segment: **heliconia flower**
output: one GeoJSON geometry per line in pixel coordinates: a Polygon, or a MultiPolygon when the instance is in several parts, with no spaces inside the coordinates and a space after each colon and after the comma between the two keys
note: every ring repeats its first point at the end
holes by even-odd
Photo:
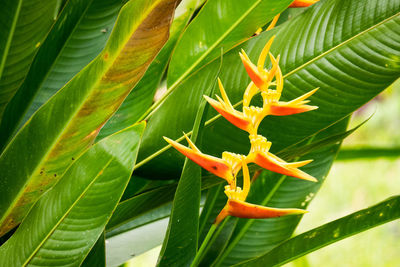
{"type": "Polygon", "coordinates": [[[261,167],[277,173],[310,181],[317,182],[318,180],[314,177],[302,171],[298,168],[303,166],[313,161],[309,160],[289,163],[269,152],[268,152],[271,146],[271,142],[268,142],[265,137],[259,135],[253,136],[250,136],[251,149],[249,154],[246,159],[248,163],[251,162],[255,163],[261,167]]]}
{"type": "Polygon", "coordinates": [[[191,148],[186,147],[175,141],[165,137],[164,138],[167,142],[181,153],[203,168],[217,176],[226,180],[230,184],[234,183],[234,179],[236,174],[240,169],[241,155],[233,154],[235,153],[223,152],[223,159],[204,154],[203,154],[185,134],[185,137],[190,147],[191,148]]]}
{"type": "Polygon", "coordinates": [[[222,116],[234,125],[239,128],[252,134],[256,129],[261,121],[265,116],[265,111],[261,109],[253,107],[247,107],[247,109],[244,108],[244,112],[240,112],[234,109],[230,102],[225,90],[220,79],[218,79],[218,82],[222,98],[222,99],[218,96],[216,96],[218,101],[215,100],[209,97],[204,95],[204,97],[212,107],[218,111],[222,116]]]}
{"type": "Polygon", "coordinates": [[[290,8],[299,7],[307,7],[319,1],[320,0],[296,0],[294,1],[293,1],[291,5],[289,5],[290,8]]]}
{"type": "Polygon", "coordinates": [[[304,100],[309,97],[316,92],[319,88],[317,88],[295,99],[288,102],[285,102],[279,101],[271,103],[269,107],[269,113],[272,115],[280,116],[296,114],[318,109],[318,106],[314,106],[306,105],[310,100],[304,100]]]}
{"type": "Polygon", "coordinates": [[[225,193],[228,197],[227,203],[216,218],[214,223],[218,224],[224,219],[228,216],[232,216],[242,218],[270,218],[279,217],[287,215],[302,214],[306,213],[307,211],[300,209],[283,209],[267,207],[259,205],[252,204],[245,201],[249,191],[250,187],[250,181],[249,172],[247,166],[244,161],[242,166],[243,172],[244,190],[243,188],[243,192],[239,186],[233,189],[229,186],[225,186],[225,193]]]}
{"type": "Polygon", "coordinates": [[[270,71],[264,69],[264,65],[266,57],[269,53],[269,50],[275,37],[274,35],[266,44],[263,49],[258,59],[257,66],[252,63],[248,56],[242,48],[241,52],[239,54],[243,64],[249,76],[255,85],[262,91],[267,90],[275,75],[276,69],[277,71],[279,59],[277,60],[272,60],[273,56],[270,54],[271,59],[272,63],[272,67],[270,71]]]}

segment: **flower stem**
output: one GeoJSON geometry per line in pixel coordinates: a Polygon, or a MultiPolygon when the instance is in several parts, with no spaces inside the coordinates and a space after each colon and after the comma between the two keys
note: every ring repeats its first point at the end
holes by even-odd
{"type": "Polygon", "coordinates": [[[191,267],[195,267],[199,265],[200,261],[203,257],[203,254],[213,234],[217,228],[218,225],[216,224],[212,224],[206,236],[194,259],[190,266],[191,267]]]}

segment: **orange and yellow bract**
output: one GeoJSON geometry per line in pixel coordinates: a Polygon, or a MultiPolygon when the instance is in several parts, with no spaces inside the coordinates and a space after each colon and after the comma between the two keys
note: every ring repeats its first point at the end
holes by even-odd
{"type": "MultiPolygon", "coordinates": [[[[250,190],[251,182],[247,164],[254,163],[263,168],[280,174],[314,182],[319,180],[299,169],[313,160],[308,160],[289,163],[269,152],[272,143],[257,133],[259,125],[264,118],[269,115],[280,116],[290,115],[314,110],[319,107],[307,105],[307,98],[316,92],[318,88],[311,91],[293,100],[287,102],[279,101],[284,85],[283,75],[279,66],[279,56],[275,58],[269,51],[275,37],[273,36],[266,44],[258,59],[257,65],[253,64],[243,49],[239,54],[245,68],[251,80],[244,93],[242,111],[236,110],[231,103],[220,79],[218,81],[221,97],[217,95],[217,100],[204,96],[210,105],[231,123],[240,129],[248,132],[251,145],[248,155],[242,155],[229,152],[223,152],[222,159],[202,153],[191,141],[185,134],[185,136],[190,148],[182,145],[166,137],[163,138],[172,146],[187,157],[208,171],[221,178],[225,179],[228,183],[225,187],[225,193],[228,197],[228,201],[215,220],[215,224],[220,223],[226,216],[233,216],[243,218],[268,218],[294,214],[301,214],[307,212],[300,209],[282,209],[266,207],[245,202],[250,190]],[[250,106],[252,98],[260,92],[263,102],[262,107],[250,106]],[[243,179],[243,189],[237,186],[237,175],[242,169],[243,179]],[[268,54],[271,61],[271,69],[263,68],[268,54]]],[[[295,1],[294,4],[307,1],[295,1]]]]}

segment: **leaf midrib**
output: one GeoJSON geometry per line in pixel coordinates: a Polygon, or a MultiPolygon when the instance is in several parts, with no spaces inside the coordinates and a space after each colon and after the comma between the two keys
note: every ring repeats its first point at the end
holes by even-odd
{"type": "MultiPolygon", "coordinates": [[[[90,1],[90,2],[82,13],[77,22],[74,26],[69,35],[54,59],[51,64],[48,68],[45,75],[43,77],[38,86],[36,87],[37,89],[32,97],[24,108],[25,108],[24,112],[20,114],[18,121],[15,125],[15,127],[10,132],[15,133],[19,127],[18,126],[20,125],[35,99],[43,85],[49,76],[53,68],[58,62],[60,57],[67,46],[67,44],[70,40],[77,29],[83,18],[87,13],[88,10],[92,4],[93,0],[87,0],[90,1]]],[[[55,26],[55,24],[53,24],[52,28],[50,31],[54,30],[55,26]]],[[[61,89],[62,87],[61,88],[57,90],[57,91],[61,89]]],[[[42,105],[45,104],[44,102],[42,105]]]]}
{"type": "Polygon", "coordinates": [[[5,66],[5,64],[8,54],[11,44],[16,27],[17,22],[19,17],[19,15],[22,5],[23,0],[19,0],[17,8],[11,26],[4,51],[0,64],[0,79],[2,78],[2,74],[5,66]]]}
{"type": "Polygon", "coordinates": [[[26,266],[32,259],[37,253],[45,242],[47,241],[57,228],[64,220],[69,214],[76,205],[84,196],[87,192],[103,173],[105,169],[109,166],[114,159],[114,157],[111,157],[111,158],[100,170],[94,178],[87,186],[71,205],[65,213],[58,221],[49,232],[37,246],[31,254],[26,260],[23,264],[22,266],[26,266]]]}
{"type": "MultiPolygon", "coordinates": [[[[182,81],[188,77],[192,76],[196,71],[191,74],[189,73],[208,55],[213,51],[215,47],[223,41],[227,36],[229,34],[233,31],[235,27],[243,21],[250,12],[251,12],[260,4],[261,0],[258,0],[241,16],[239,20],[232,25],[232,27],[229,27],[227,31],[218,38],[214,44],[210,46],[210,49],[206,50],[207,52],[203,54],[183,73],[168,89],[161,98],[150,107],[140,119],[148,119],[157,109],[164,101],[177,87],[182,81]]],[[[205,65],[205,66],[214,61],[219,58],[215,58],[205,65]]]]}
{"type": "MultiPolygon", "coordinates": [[[[92,95],[93,89],[88,91],[86,95],[85,93],[85,97],[82,97],[82,101],[79,106],[66,122],[61,130],[47,150],[43,155],[41,159],[33,170],[29,175],[26,180],[25,184],[21,188],[11,204],[8,208],[4,214],[0,219],[0,227],[6,218],[10,215],[13,208],[17,201],[23,196],[24,190],[26,186],[31,180],[32,176],[37,172],[46,160],[51,152],[62,136],[65,131],[63,130],[69,128],[74,119],[81,109],[83,105],[87,102],[86,100],[91,93],[92,95]]],[[[145,18],[153,11],[154,7],[158,5],[161,0],[157,0],[149,7],[147,12],[141,13],[143,19],[137,21],[138,24],[132,27],[133,28],[132,32],[126,39],[116,55],[105,69],[101,76],[100,74],[98,80],[92,84],[95,89],[102,80],[102,78],[107,71],[114,63],[120,53],[126,45],[126,44],[132,35],[138,29],[145,18]]],[[[17,133],[7,145],[0,155],[0,160],[5,153],[19,135],[17,133]]],[[[95,63],[102,56],[102,52],[90,63],[83,69],[85,69],[95,63]]],[[[20,132],[26,127],[28,127],[30,122],[34,116],[32,116],[23,127],[20,132]]],[[[44,107],[43,106],[35,112],[37,113],[44,107]]],[[[63,88],[69,84],[72,80],[70,80],[63,88]]],[[[61,88],[53,97],[61,91],[61,88]]]]}
{"type": "MultiPolygon", "coordinates": [[[[378,23],[353,36],[339,44],[324,52],[307,62],[301,65],[283,76],[284,79],[290,76],[303,69],[310,64],[320,59],[352,41],[361,36],[391,20],[396,17],[400,15],[400,11],[390,17],[385,19],[378,23]]],[[[171,147],[170,145],[166,145],[141,161],[135,165],[135,169],[136,169],[145,164],[159,155],[171,147]]],[[[215,121],[222,116],[218,114],[206,121],[205,125],[207,126],[215,121]]],[[[239,106],[244,102],[242,100],[232,105],[235,108],[239,106]]],[[[179,142],[183,140],[184,136],[183,135],[174,141],[179,142]]],[[[203,68],[202,68],[192,73],[190,76],[192,76],[203,68]]],[[[298,142],[306,139],[315,134],[307,136],[298,142]]],[[[189,136],[193,133],[191,131],[186,134],[189,136]]],[[[345,114],[342,118],[343,118],[350,114],[345,114]]],[[[327,127],[320,130],[326,129],[329,125],[327,127]]],[[[260,94],[258,92],[256,95],[260,94]]],[[[318,133],[319,131],[315,132],[318,133]]]]}

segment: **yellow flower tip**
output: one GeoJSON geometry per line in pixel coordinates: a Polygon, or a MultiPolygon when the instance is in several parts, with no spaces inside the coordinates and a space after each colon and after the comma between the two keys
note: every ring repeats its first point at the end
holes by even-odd
{"type": "Polygon", "coordinates": [[[294,0],[290,6],[289,4],[289,8],[296,8],[303,7],[307,7],[318,2],[320,0],[295,0],[295,2],[294,0]]]}
{"type": "Polygon", "coordinates": [[[186,137],[190,145],[193,148],[189,148],[167,137],[163,137],[169,144],[181,153],[200,166],[208,171],[221,178],[225,179],[228,183],[232,182],[233,178],[231,168],[229,164],[222,159],[201,153],[199,149],[193,144],[187,136],[186,137]]]}
{"type": "Polygon", "coordinates": [[[265,60],[267,56],[269,53],[270,48],[275,38],[275,35],[273,35],[267,42],[264,46],[259,56],[257,64],[257,67],[260,72],[264,69],[265,60]]]}
{"type": "Polygon", "coordinates": [[[223,210],[227,210],[228,215],[241,218],[250,218],[255,219],[259,218],[261,219],[270,218],[274,218],[289,215],[303,214],[307,212],[307,211],[299,209],[284,209],[267,207],[253,204],[238,200],[233,199],[229,199],[227,204],[223,210]]]}

